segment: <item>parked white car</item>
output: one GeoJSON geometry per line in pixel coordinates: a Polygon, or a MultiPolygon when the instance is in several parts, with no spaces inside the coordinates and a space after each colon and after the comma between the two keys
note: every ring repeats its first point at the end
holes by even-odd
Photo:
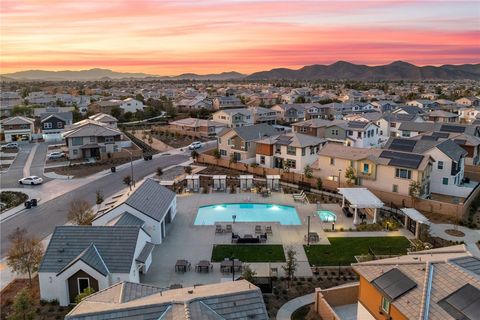
{"type": "Polygon", "coordinates": [[[43,179],[41,177],[35,176],[30,176],[23,178],[19,180],[19,184],[26,185],[37,185],[43,183],[43,179]]]}
{"type": "Polygon", "coordinates": [[[203,143],[199,142],[200,141],[196,141],[194,142],[191,144],[190,144],[188,148],[191,150],[199,149],[199,148],[203,147],[203,143]]]}
{"type": "Polygon", "coordinates": [[[53,152],[49,154],[48,154],[47,158],[50,159],[58,159],[63,158],[67,155],[63,152],[53,152]]]}
{"type": "Polygon", "coordinates": [[[19,147],[18,143],[16,142],[11,142],[1,146],[2,151],[3,150],[10,149],[18,149],[19,147]]]}

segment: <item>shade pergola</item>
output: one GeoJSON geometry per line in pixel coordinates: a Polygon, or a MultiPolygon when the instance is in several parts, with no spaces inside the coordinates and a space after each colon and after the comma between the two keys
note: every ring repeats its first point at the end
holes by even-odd
{"type": "Polygon", "coordinates": [[[213,178],[214,185],[213,187],[215,191],[225,191],[226,189],[226,182],[227,176],[225,175],[214,175],[213,178]]]}
{"type": "Polygon", "coordinates": [[[401,210],[404,215],[405,215],[405,219],[404,226],[413,233],[417,239],[419,236],[420,228],[420,224],[428,224],[429,222],[428,218],[427,218],[417,210],[413,208],[402,208],[401,210]]]}
{"type": "Polygon", "coordinates": [[[358,209],[370,208],[374,208],[374,216],[373,223],[376,223],[377,217],[377,209],[383,207],[384,203],[370,191],[365,188],[338,188],[339,193],[342,194],[342,207],[345,207],[345,199],[350,203],[350,207],[354,208],[354,224],[358,224],[358,209]]]}
{"type": "Polygon", "coordinates": [[[186,176],[187,184],[187,188],[193,191],[193,192],[197,192],[199,191],[200,183],[200,176],[198,175],[188,175],[186,176]]]}
{"type": "Polygon", "coordinates": [[[280,179],[281,179],[280,175],[266,175],[267,187],[268,188],[275,191],[278,191],[280,187],[280,179]]]}
{"type": "Polygon", "coordinates": [[[240,182],[240,186],[241,190],[246,190],[252,188],[253,184],[253,180],[254,176],[252,175],[241,175],[239,176],[240,182]]]}

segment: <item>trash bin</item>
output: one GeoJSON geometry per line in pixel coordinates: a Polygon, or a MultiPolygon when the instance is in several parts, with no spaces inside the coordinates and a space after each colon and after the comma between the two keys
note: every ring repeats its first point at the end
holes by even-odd
{"type": "Polygon", "coordinates": [[[116,167],[111,167],[111,171],[112,173],[116,172],[116,167]]]}
{"type": "Polygon", "coordinates": [[[31,199],[30,202],[32,207],[36,207],[38,202],[37,199],[31,199]]]}
{"type": "Polygon", "coordinates": [[[31,202],[29,201],[25,201],[24,206],[25,204],[25,208],[30,209],[31,207],[31,202]]]}
{"type": "Polygon", "coordinates": [[[148,156],[144,156],[144,160],[147,161],[149,160],[149,157],[148,156]]]}
{"type": "Polygon", "coordinates": [[[148,158],[150,159],[148,160],[152,160],[153,158],[153,156],[151,154],[148,158]]]}

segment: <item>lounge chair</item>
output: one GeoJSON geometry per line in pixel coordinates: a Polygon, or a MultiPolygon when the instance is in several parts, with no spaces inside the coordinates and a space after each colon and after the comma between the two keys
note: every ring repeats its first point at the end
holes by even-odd
{"type": "Polygon", "coordinates": [[[263,243],[267,242],[267,233],[263,234],[262,233],[259,237],[261,243],[263,243]]]}
{"type": "Polygon", "coordinates": [[[350,211],[348,207],[343,207],[342,210],[344,214],[348,217],[353,217],[353,213],[350,211]]]}
{"type": "Polygon", "coordinates": [[[256,225],[255,228],[255,233],[258,234],[262,233],[262,229],[260,225],[256,225]]]}
{"type": "Polygon", "coordinates": [[[227,224],[226,227],[225,232],[229,233],[232,232],[232,225],[227,224]]]}
{"type": "Polygon", "coordinates": [[[219,233],[223,233],[223,229],[221,225],[219,224],[214,225],[216,226],[215,232],[216,234],[219,233]]]}
{"type": "Polygon", "coordinates": [[[306,196],[304,193],[303,196],[296,196],[292,197],[294,198],[294,201],[298,201],[305,202],[306,200],[306,196]]]}
{"type": "Polygon", "coordinates": [[[231,242],[233,243],[237,243],[239,238],[240,238],[238,234],[232,233],[232,235],[231,242]]]}
{"type": "Polygon", "coordinates": [[[265,231],[266,234],[273,234],[272,227],[270,226],[266,226],[265,231]]]}
{"type": "Polygon", "coordinates": [[[304,190],[300,190],[302,191],[299,193],[293,193],[292,196],[295,197],[301,197],[305,195],[304,190]]]}

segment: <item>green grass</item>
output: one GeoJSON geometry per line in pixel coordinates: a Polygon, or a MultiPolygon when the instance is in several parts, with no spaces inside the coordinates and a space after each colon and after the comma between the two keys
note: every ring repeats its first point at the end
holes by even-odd
{"type": "Polygon", "coordinates": [[[310,304],[305,306],[304,306],[296,310],[292,313],[291,318],[293,320],[301,320],[306,319],[307,316],[310,311],[312,304],[310,304]]]}
{"type": "Polygon", "coordinates": [[[403,237],[350,237],[346,238],[330,237],[329,240],[332,245],[312,245],[309,247],[304,246],[310,265],[321,266],[328,266],[349,265],[356,262],[355,256],[369,253],[369,247],[378,255],[393,255],[406,254],[407,248],[411,245],[407,238],[403,237]]]}
{"type": "Polygon", "coordinates": [[[282,245],[214,245],[212,253],[212,262],[220,262],[224,260],[224,258],[229,258],[233,256],[243,262],[285,262],[285,257],[282,245]]]}

